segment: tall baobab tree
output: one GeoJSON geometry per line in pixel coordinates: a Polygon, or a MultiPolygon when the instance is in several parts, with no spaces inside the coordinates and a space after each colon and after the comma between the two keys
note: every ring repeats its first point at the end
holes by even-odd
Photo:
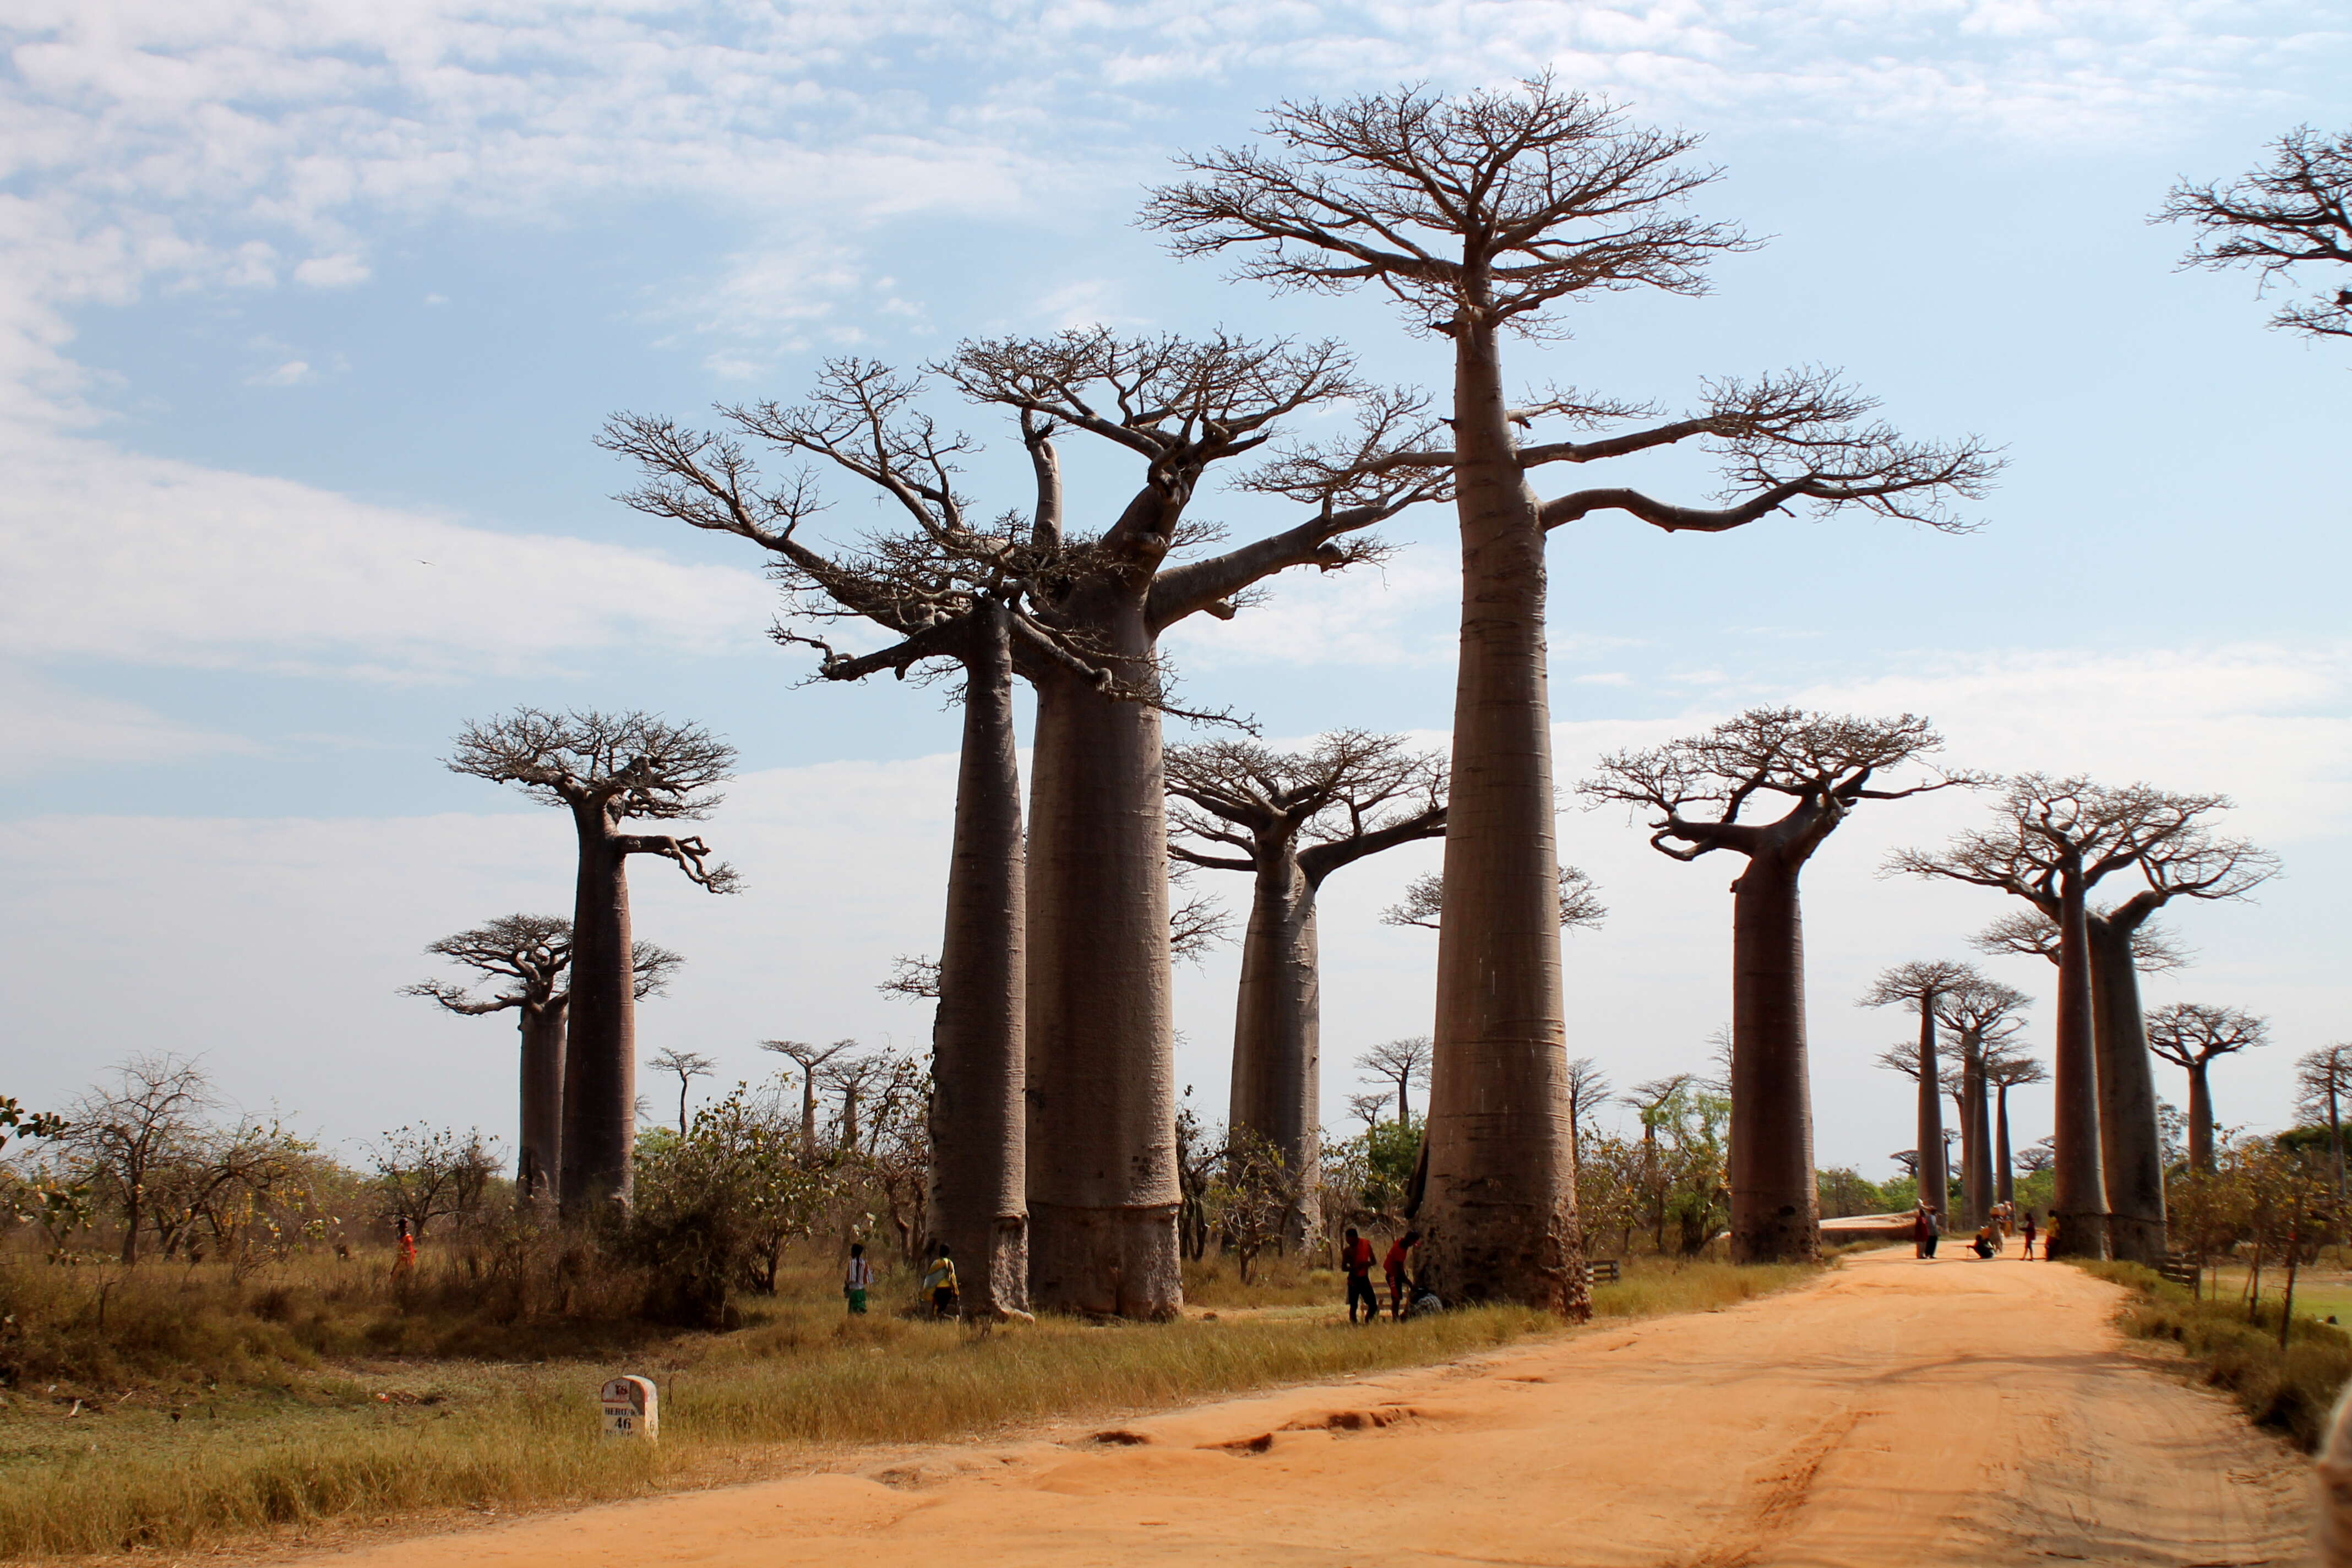
{"type": "Polygon", "coordinates": [[[877,549],[885,561],[835,562],[793,537],[814,502],[802,488],[759,489],[738,444],[629,416],[608,426],[606,444],[637,458],[657,477],[629,500],[647,511],[754,540],[787,563],[787,582],[907,636],[898,648],[852,660],[826,653],[823,675],[838,679],[936,658],[963,662],[967,729],[961,784],[985,795],[970,818],[992,869],[950,881],[950,928],[971,939],[943,946],[940,1016],[951,1061],[938,1071],[946,1172],[958,1146],[1026,1147],[1025,1271],[1045,1304],[1149,1317],[1171,1314],[1181,1299],[1174,1227],[1173,1058],[1157,641],[1169,626],[1200,612],[1228,617],[1252,586],[1294,565],[1338,568],[1379,553],[1360,531],[1444,486],[1417,471],[1351,479],[1356,458],[1425,435],[1417,404],[1365,389],[1335,345],[1118,338],[1102,330],[963,344],[940,373],[971,399],[1016,416],[1038,490],[1030,516],[975,525],[955,487],[955,458],[968,448],[913,410],[920,384],[872,364],[837,362],[808,405],[722,409],[737,433],[835,464],[876,484],[915,520],[912,549],[877,549]],[[1209,537],[1182,515],[1211,466],[1262,447],[1282,420],[1322,403],[1359,401],[1359,440],[1345,451],[1297,452],[1250,482],[1313,508],[1306,522],[1213,557],[1171,560],[1209,537]],[[1055,436],[1082,430],[1144,459],[1145,481],[1099,536],[1070,538],[1055,436]],[[1022,858],[1009,705],[1015,671],[1038,690],[1030,837],[1022,858]],[[1021,1070],[999,1069],[1019,1012],[1021,1070]],[[992,1102],[958,1118],[947,1107],[978,1089],[992,1102]],[[908,598],[903,605],[862,585],[877,576],[908,598]],[[986,633],[981,665],[964,645],[971,625],[986,633]],[[943,574],[962,611],[925,586],[943,574]],[[1015,1125],[1024,1100],[1038,1136],[1015,1125]]]}
{"type": "Polygon", "coordinates": [[[1226,741],[1171,748],[1165,753],[1166,786],[1171,799],[1170,854],[1190,867],[1248,872],[1255,881],[1238,987],[1228,1120],[1230,1131],[1264,1142],[1297,1178],[1291,1238],[1303,1238],[1317,1210],[1315,1130],[1319,1122],[1319,970],[1316,913],[1320,887],[1336,870],[1382,851],[1444,833],[1444,774],[1442,761],[1409,751],[1402,738],[1347,731],[1324,736],[1301,752],[1279,752],[1252,742],[1226,741]]]}
{"type": "Polygon", "coordinates": [[[814,1163],[817,1152],[817,1088],[819,1072],[836,1056],[857,1047],[856,1039],[842,1039],[824,1046],[793,1040],[770,1040],[760,1042],[760,1048],[782,1057],[800,1068],[802,1091],[801,1133],[803,1159],[814,1163]]]}
{"type": "MultiPolygon", "coordinates": [[[[1943,1075],[1937,1054],[1938,1005],[1946,994],[1967,981],[1974,973],[1967,965],[1943,961],[1915,961],[1886,969],[1856,1005],[1872,1007],[1903,1005],[1916,1009],[1918,1021],[1917,1038],[1906,1070],[1916,1082],[1916,1149],[1920,1156],[1919,1190],[1922,1199],[1942,1205],[1948,1189],[1948,1173],[1943,1163],[1944,1135],[1940,1086],[1943,1075]]],[[[1897,1065],[1890,1055],[1880,1058],[1888,1066],[1897,1065]]]]}
{"type": "Polygon", "coordinates": [[[666,1047],[647,1060],[646,1066],[656,1071],[675,1075],[679,1081],[677,1126],[680,1136],[684,1137],[688,1131],[688,1100],[691,1082],[696,1079],[712,1076],[717,1065],[715,1059],[706,1055],[673,1047],[666,1047]]]}
{"type": "Polygon", "coordinates": [[[878,1052],[866,1055],[833,1057],[817,1070],[818,1083],[840,1095],[841,1106],[835,1123],[835,1142],[844,1152],[856,1153],[861,1150],[860,1106],[891,1081],[901,1064],[887,1055],[878,1052]]]}
{"type": "Polygon", "coordinates": [[[1993,1091],[1995,1138],[1995,1199],[2001,1204],[2015,1203],[2014,1176],[2016,1163],[2013,1156],[2009,1113],[2009,1094],[2012,1089],[2051,1081],[2048,1070],[2039,1059],[2029,1056],[2013,1039],[1989,1046],[1986,1055],[1986,1077],[1993,1091]]]}
{"type": "MultiPolygon", "coordinates": [[[[1600,928],[1607,913],[1588,874],[1574,866],[1561,866],[1558,872],[1559,923],[1562,931],[1600,928]]],[[[1401,900],[1382,910],[1380,918],[1385,925],[1439,930],[1444,906],[1444,877],[1436,872],[1416,877],[1407,887],[1401,900]]]]}
{"type": "Polygon", "coordinates": [[[1942,994],[1937,1005],[1937,1018],[1952,1036],[1957,1054],[1958,1100],[1961,1121],[1962,1184],[1967,1223],[1971,1226],[1982,1226],[1992,1205],[2000,1200],[1991,1112],[1990,1060],[2024,1026],[2016,1015],[2031,1004],[2026,994],[1971,970],[1964,982],[1942,994]]]}
{"type": "Polygon", "coordinates": [[[559,1195],[563,1215],[576,1218],[606,1203],[630,1201],[635,1119],[635,973],[626,863],[631,855],[656,855],[673,861],[695,883],[716,894],[737,890],[732,868],[709,863],[709,848],[699,837],[625,832],[626,822],[699,820],[720,802],[712,789],[730,776],[734,749],[695,724],[677,724],[644,712],[548,711],[524,707],[499,720],[468,724],[457,739],[447,765],[453,772],[518,786],[533,800],[568,809],[573,822],[579,854],[572,930],[572,978],[563,1078],[559,1195]]]}
{"type": "Polygon", "coordinates": [[[2329,1129],[2335,1189],[2340,1201],[2345,1190],[2346,1169],[2343,1127],[2343,1109],[2347,1099],[2352,1099],[2352,1043],[2337,1043],[2305,1053],[2297,1059],[2298,1110],[2304,1114],[2318,1116],[2329,1129]]]}
{"type": "MultiPolygon", "coordinates": [[[[2352,130],[2330,136],[2305,124],[2276,139],[2269,164],[2229,184],[2179,182],[2170,193],[2158,218],[2190,223],[2200,234],[2183,266],[2216,269],[2247,266],[2259,272],[2263,289],[2314,263],[2352,267],[2352,130]]],[[[2315,336],[2352,338],[2352,273],[2336,273],[2332,300],[2325,283],[2317,296],[2284,305],[2269,324],[2315,336]]]]}
{"type": "Polygon", "coordinates": [[[2062,1253],[2153,1263],[2166,1251],[2162,1145],[2137,977],[2149,951],[2135,942],[2135,932],[2173,899],[2241,900],[2276,872],[2276,858],[2243,840],[2218,836],[2204,819],[2231,805],[2226,796],[2099,785],[2084,778],[2027,774],[2011,780],[1992,827],[1961,834],[1939,855],[1908,849],[1892,858],[1890,868],[1995,889],[2022,899],[2058,929],[2058,1010],[2055,1051],[2058,1245],[2062,1253]],[[2143,886],[2110,907],[2093,908],[2089,893],[2107,877],[2136,873],[2143,886]]]}
{"type": "MultiPolygon", "coordinates": [[[[552,1200],[560,1161],[566,1016],[571,996],[565,978],[571,963],[571,921],[561,917],[513,914],[436,941],[425,951],[452,960],[494,981],[488,995],[477,995],[470,985],[427,980],[404,988],[403,994],[430,997],[449,1012],[474,1016],[515,1009],[520,1036],[517,1199],[526,1206],[552,1200]]],[[[641,1000],[663,991],[682,958],[656,943],[639,941],[632,942],[635,998],[641,1000]]]]}
{"type": "Polygon", "coordinates": [[[1412,329],[1450,338],[1454,359],[1452,449],[1399,452],[1388,462],[1434,467],[1451,475],[1462,540],[1462,627],[1451,760],[1454,783],[1446,843],[1426,1235],[1462,1292],[1586,1310],[1563,1094],[1565,1023],[1554,905],[1557,861],[1546,655],[1546,535],[1585,518],[1618,512],[1665,531],[1727,531],[1804,501],[1823,512],[1855,507],[1947,528],[1946,498],[1978,493],[1995,466],[1980,446],[1921,447],[1867,419],[1871,403],[1819,372],[1711,384],[1698,411],[1666,419],[1646,405],[1565,392],[1515,407],[1505,395],[1501,346],[1505,333],[1541,334],[1549,310],[1578,298],[1644,289],[1695,295],[1712,257],[1748,246],[1738,231],[1689,216],[1683,202],[1714,174],[1687,162],[1695,138],[1630,127],[1611,104],[1544,80],[1448,99],[1411,89],[1335,102],[1285,102],[1268,115],[1266,145],[1183,158],[1189,180],[1156,192],[1144,215],[1185,256],[1240,255],[1242,274],[1282,289],[1335,292],[1371,284],[1400,303],[1412,329]],[[1582,489],[1539,503],[1528,476],[1546,464],[1593,462],[1688,442],[1712,448],[1727,468],[1728,495],[1721,507],[1683,507],[1621,485],[1582,489]],[[1545,418],[1591,437],[1521,444],[1520,431],[1545,418]]]}
{"type": "Polygon", "coordinates": [[[1977,781],[1973,775],[1929,772],[1916,783],[1892,786],[1882,780],[1916,766],[1943,744],[1926,720],[1911,715],[1874,720],[1757,708],[1697,737],[1604,757],[1580,792],[1592,803],[1621,802],[1648,816],[1652,847],[1680,861],[1727,849],[1747,861],[1734,883],[1733,997],[1729,1170],[1732,1257],[1739,1262],[1814,1259],[1820,1246],[1806,1030],[1800,881],[1802,869],[1829,837],[1864,801],[1890,801],[1977,781]],[[1744,811],[1764,802],[1782,802],[1787,809],[1771,820],[1741,820],[1744,811]]]}
{"type": "Polygon", "coordinates": [[[2270,1043],[2267,1020],[2237,1008],[2191,1003],[2176,1003],[2157,1009],[2147,1017],[2148,1047],[2158,1056],[2185,1070],[2189,1078],[2188,1159],[2190,1169],[2210,1174],[2215,1168],[2215,1116],[2210,1084],[2210,1066],[2218,1058],[2270,1043]]]}
{"type": "Polygon", "coordinates": [[[1416,1085],[1425,1087],[1429,1083],[1432,1043],[1428,1036],[1401,1037],[1374,1046],[1356,1059],[1359,1069],[1374,1077],[1386,1079],[1393,1084],[1399,1122],[1411,1123],[1410,1089],[1416,1085]]]}

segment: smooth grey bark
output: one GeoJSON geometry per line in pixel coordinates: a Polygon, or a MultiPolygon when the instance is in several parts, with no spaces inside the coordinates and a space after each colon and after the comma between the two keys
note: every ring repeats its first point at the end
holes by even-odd
{"type": "Polygon", "coordinates": [[[2046,1246],[2052,1256],[2104,1258],[2108,1256],[2107,1206],[2101,1139],[2097,1057],[2084,877],[2079,858],[2069,853],[2062,858],[2059,879],[2059,954],[2053,1060],[2054,1147],[2053,1216],[2057,1225],[2046,1246]]]}
{"type": "Polygon", "coordinates": [[[1013,668],[1009,609],[990,599],[978,606],[965,640],[962,742],[933,1039],[932,1159],[929,1199],[931,1229],[959,1260],[968,1310],[994,1315],[1026,1312],[1029,1294],[1024,1110],[1025,921],[1023,828],[1013,696],[1013,668]]]}
{"type": "Polygon", "coordinates": [[[1537,500],[1517,460],[1502,381],[1489,289],[1482,278],[1465,283],[1468,307],[1454,319],[1454,477],[1462,563],[1462,605],[1427,1142],[1429,1176],[1418,1220],[1448,1300],[1514,1300],[1580,1318],[1590,1313],[1565,1083],[1567,1058],[1558,910],[1558,868],[1547,664],[1545,531],[1537,500]]]}
{"type": "Polygon", "coordinates": [[[1799,877],[1821,837],[1801,830],[1788,836],[1788,842],[1753,854],[1734,887],[1732,1114],[1729,1174],[1731,1188],[1731,1254],[1736,1262],[1805,1260],[1820,1256],[1820,1215],[1813,1157],[1799,877]]]}
{"type": "Polygon", "coordinates": [[[526,1003],[520,1006],[520,1131],[517,1174],[517,1199],[525,1206],[555,1197],[561,1164],[563,1089],[569,994],[536,1005],[526,1003]]]}
{"type": "Polygon", "coordinates": [[[2130,932],[2144,916],[2135,900],[2107,915],[2086,914],[2098,1075],[2101,1159],[2109,1217],[2109,1257],[2153,1266],[2167,1252],[2167,1215],[2157,1095],[2130,932]]]}
{"type": "Polygon", "coordinates": [[[2014,1203],[2014,1166],[2007,1100],[2010,1085],[2004,1080],[1994,1085],[1995,1160],[1995,1184],[1996,1201],[2006,1205],[2014,1203]]]}
{"type": "Polygon", "coordinates": [[[1966,1225],[1972,1230],[1984,1225],[1996,1200],[1992,1142],[1986,1068],[1981,1038],[1972,1032],[1963,1033],[1959,1043],[1961,1058],[1962,1186],[1966,1225]]]}

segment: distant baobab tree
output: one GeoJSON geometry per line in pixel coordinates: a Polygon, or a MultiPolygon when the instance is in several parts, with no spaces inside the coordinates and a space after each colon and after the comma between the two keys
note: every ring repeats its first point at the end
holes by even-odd
{"type": "Polygon", "coordinates": [[[1906,1058],[1892,1051],[1880,1057],[1881,1063],[1909,1074],[1916,1086],[1916,1151],[1922,1157],[1919,1183],[1921,1195],[1941,1206],[1948,1192],[1948,1173],[1943,1165],[1944,1132],[1940,1088],[1944,1073],[1937,1058],[1938,1005],[1945,994],[1971,977],[1974,972],[1967,965],[1945,961],[1915,961],[1883,970],[1872,990],[1858,1000],[1857,1005],[1874,1007],[1903,1005],[1915,1010],[1918,1020],[1917,1039],[1906,1058]]]}
{"type": "Polygon", "coordinates": [[[1963,833],[1940,853],[1907,849],[1890,858],[1888,868],[1994,889],[2018,897],[2059,930],[2055,1057],[2057,1244],[2062,1255],[2108,1256],[2153,1264],[2166,1250],[2162,1143],[2137,978],[2149,949],[2134,942],[2135,932],[2173,899],[2242,900],[2277,871],[2276,858],[2245,841],[2216,835],[2204,819],[2231,805],[2226,795],[2170,793],[2142,784],[2118,787],[2036,773],[2011,779],[1992,826],[1963,833]],[[2093,909],[2090,891],[2110,876],[2136,873],[2143,886],[2110,908],[2093,909]]]}
{"type": "Polygon", "coordinates": [[[825,1046],[793,1040],[769,1040],[759,1043],[761,1049],[785,1058],[801,1069],[802,1089],[801,1138],[803,1161],[814,1162],[817,1152],[817,1087],[819,1071],[842,1052],[856,1049],[856,1039],[841,1039],[825,1046]]]}
{"type": "Polygon", "coordinates": [[[1381,852],[1444,833],[1445,780],[1442,760],[1410,751],[1403,738],[1342,730],[1321,737],[1303,751],[1284,753],[1249,741],[1223,741],[1171,748],[1165,754],[1166,788],[1171,800],[1170,855],[1189,867],[1249,873],[1254,886],[1238,986],[1228,1118],[1229,1131],[1279,1156],[1294,1206],[1286,1239],[1302,1243],[1319,1210],[1316,1131],[1320,1120],[1318,899],[1322,884],[1337,870],[1381,852]]]}
{"type": "MultiPolygon", "coordinates": [[[[1559,924],[1562,931],[1598,929],[1604,921],[1607,913],[1588,874],[1574,866],[1561,866],[1558,872],[1559,924]]],[[[1439,873],[1428,873],[1412,879],[1400,901],[1381,910],[1381,921],[1387,925],[1439,930],[1444,904],[1444,877],[1439,873]]]]}
{"type": "MultiPolygon", "coordinates": [[[[520,1037],[517,1199],[525,1205],[552,1200],[560,1164],[566,1020],[571,993],[564,981],[572,962],[570,920],[518,913],[440,939],[426,947],[426,952],[448,958],[493,981],[489,994],[478,996],[469,984],[428,980],[404,988],[403,994],[429,997],[449,1011],[470,1016],[516,1009],[520,1037]]],[[[638,1001],[663,991],[682,958],[655,942],[633,942],[635,994],[638,1001]]]]}
{"type": "MultiPolygon", "coordinates": [[[[2182,264],[2210,269],[2248,267],[2258,272],[2263,289],[2315,264],[2352,268],[2352,131],[2328,135],[2305,124],[2277,138],[2269,164],[2228,184],[2179,182],[2169,194],[2158,219],[2190,223],[2199,238],[2182,264]]],[[[2272,319],[2273,326],[2321,337],[2352,338],[2352,272],[2336,272],[2332,300],[2326,281],[2316,295],[2284,305],[2272,319]]]]}
{"type": "Polygon", "coordinates": [[[1351,1093],[1345,1098],[1349,1115],[1363,1123],[1368,1131],[1380,1123],[1390,1104],[1390,1097],[1384,1092],[1351,1093]]]}
{"type": "Polygon", "coordinates": [[[701,837],[625,832],[626,822],[699,820],[719,803],[712,789],[730,776],[735,751],[697,725],[675,723],[644,712],[545,711],[525,707],[497,720],[469,724],[457,737],[447,765],[453,772],[518,786],[535,801],[569,810],[578,845],[576,891],[572,927],[572,980],[563,1078],[559,1195],[566,1217],[581,1217],[605,1203],[630,1201],[635,1116],[635,980],[626,862],[632,855],[656,855],[675,862],[692,881],[716,894],[736,890],[736,874],[724,864],[714,865],[701,837]]]}
{"type": "Polygon", "coordinates": [[[1971,970],[1964,982],[1944,993],[1936,1006],[1938,1020],[1953,1037],[1962,1150],[1962,1186],[1968,1225],[1980,1226],[2000,1197],[1992,1114],[1992,1062],[2024,1026],[2016,1015],[2032,1004],[2024,993],[1971,970]]]}
{"type": "Polygon", "coordinates": [[[1943,742],[1926,720],[1914,715],[1869,720],[1780,709],[1754,709],[1701,735],[1603,758],[1580,792],[1593,804],[1622,803],[1647,817],[1653,848],[1681,861],[1727,849],[1747,860],[1734,884],[1730,1170],[1732,1256],[1738,1262],[1814,1259],[1820,1246],[1805,1014],[1800,879],[1811,856],[1859,805],[1980,783],[1975,775],[1929,772],[1916,783],[1896,785],[1883,781],[1921,765],[1943,742]],[[1742,813],[1767,801],[1786,805],[1777,819],[1742,820],[1742,813]]]}
{"type": "Polygon", "coordinates": [[[835,1123],[836,1145],[846,1153],[861,1152],[861,1126],[859,1117],[860,1106],[890,1081],[898,1064],[887,1055],[875,1053],[857,1056],[833,1056],[816,1072],[818,1083],[840,1095],[841,1106],[835,1123]]]}
{"type": "Polygon", "coordinates": [[[1669,531],[1727,531],[1806,501],[1818,512],[1856,508],[1949,529],[1947,498],[1979,494],[1996,465],[1980,445],[1919,446],[1869,418],[1871,402],[1814,370],[1709,384],[1697,411],[1664,419],[1649,405],[1570,392],[1514,406],[1504,391],[1503,336],[1543,332],[1549,310],[1574,299],[1640,289],[1695,295],[1714,256],[1748,247],[1739,232],[1688,215],[1683,203],[1715,175],[1687,161],[1696,138],[1630,127],[1612,104],[1544,79],[1447,98],[1410,88],[1335,102],[1285,101],[1267,115],[1265,145],[1183,156],[1184,181],[1156,191],[1143,215],[1185,257],[1238,256],[1241,274],[1280,289],[1334,293],[1371,285],[1401,305],[1410,329],[1449,338],[1454,361],[1450,447],[1394,452],[1384,464],[1445,474],[1457,504],[1462,552],[1462,632],[1451,760],[1455,781],[1446,841],[1425,1233],[1453,1296],[1522,1300],[1581,1316],[1588,1310],[1564,1095],[1566,1034],[1556,921],[1557,860],[1547,667],[1546,539],[1550,530],[1614,512],[1669,531]],[[1613,485],[1538,500],[1528,475],[1546,464],[1595,462],[1688,442],[1711,449],[1727,471],[1725,504],[1694,509],[1613,485]],[[1520,444],[1538,419],[1605,435],[1520,444]]]}
{"type": "Polygon", "coordinates": [[[1392,1085],[1399,1123],[1412,1123],[1410,1091],[1412,1087],[1428,1085],[1433,1042],[1427,1036],[1395,1038],[1370,1047],[1357,1058],[1357,1068],[1370,1076],[1387,1080],[1392,1085]]]}
{"type": "Polygon", "coordinates": [[[2156,1055],[2185,1070],[2189,1079],[2188,1158],[2191,1170],[2210,1174],[2215,1168],[2215,1116],[2210,1083],[2210,1068],[2217,1058],[2269,1044],[2268,1021],[2238,1008],[2191,1003],[2176,1003],[2157,1009],[2146,1018],[2149,1047],[2156,1055]]]}
{"type": "Polygon", "coordinates": [[[656,1071],[675,1075],[679,1082],[677,1127],[681,1138],[688,1131],[688,1098],[692,1079],[711,1076],[717,1066],[715,1059],[706,1055],[673,1047],[667,1047],[647,1060],[646,1066],[656,1071]]]}
{"type": "Polygon", "coordinates": [[[2014,1175],[2016,1165],[2012,1152],[2008,1097],[2012,1089],[2050,1081],[2050,1075],[2042,1061],[2028,1055],[2013,1040],[1988,1046],[1986,1062],[1987,1078],[1994,1095],[1995,1155],[1995,1201],[2008,1205],[2015,1202],[2014,1175]]]}
{"type": "Polygon", "coordinates": [[[1565,1093],[1569,1103],[1571,1129],[1580,1146],[1585,1123],[1592,1111],[1610,1100],[1612,1085],[1594,1058],[1583,1057],[1572,1059],[1569,1064],[1565,1080],[1565,1093]]]}
{"type": "Polygon", "coordinates": [[[2307,1052],[2297,1058],[2297,1110],[2303,1114],[2315,1117],[2329,1129],[2334,1185],[2340,1200],[2345,1191],[2346,1169],[2343,1127],[2345,1104],[2352,1099],[2352,1043],[2336,1043],[2307,1052]]]}

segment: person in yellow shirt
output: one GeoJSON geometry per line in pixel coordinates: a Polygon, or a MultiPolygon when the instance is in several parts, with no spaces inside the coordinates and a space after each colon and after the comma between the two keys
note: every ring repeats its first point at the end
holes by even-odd
{"type": "Polygon", "coordinates": [[[957,1318],[960,1314],[957,1274],[949,1246],[940,1243],[933,1261],[922,1282],[922,1288],[930,1299],[936,1316],[942,1319],[957,1318]]]}

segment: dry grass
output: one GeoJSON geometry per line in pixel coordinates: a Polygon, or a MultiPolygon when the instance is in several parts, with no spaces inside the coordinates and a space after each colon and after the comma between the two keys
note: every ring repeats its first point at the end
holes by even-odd
{"type": "MultiPolygon", "coordinates": [[[[1486,1308],[1360,1330],[1338,1321],[1337,1285],[1325,1271],[1267,1269],[1251,1285],[1202,1269],[1202,1294],[1239,1314],[1160,1325],[1094,1325],[1064,1319],[989,1332],[887,1315],[844,1317],[826,1267],[809,1266],[740,1331],[650,1340],[623,1356],[568,1356],[531,1365],[334,1352],[309,1347],[297,1331],[255,1337],[248,1311],[182,1331],[223,1371],[236,1362],[261,1374],[240,1386],[224,1377],[143,1379],[110,1396],[85,1384],[81,1415],[66,1414],[67,1393],[23,1384],[0,1421],[0,1556],[23,1558],[203,1547],[324,1521],[384,1520],[452,1508],[508,1508],[609,1499],[774,1471],[834,1446],[922,1442],[991,1432],[1047,1417],[1126,1415],[1213,1394],[1444,1360],[1559,1327],[1525,1309],[1486,1308]],[[660,1447],[606,1443],[595,1436],[594,1385],[620,1370],[651,1374],[663,1389],[660,1447]]],[[[1792,1282],[1809,1271],[1636,1262],[1622,1283],[1596,1291],[1596,1314],[1612,1319],[1720,1308],[1792,1282]]],[[[152,1326],[136,1315],[124,1362],[151,1360],[152,1326]]],[[[420,1313],[409,1332],[425,1341],[449,1331],[420,1313]]]]}

